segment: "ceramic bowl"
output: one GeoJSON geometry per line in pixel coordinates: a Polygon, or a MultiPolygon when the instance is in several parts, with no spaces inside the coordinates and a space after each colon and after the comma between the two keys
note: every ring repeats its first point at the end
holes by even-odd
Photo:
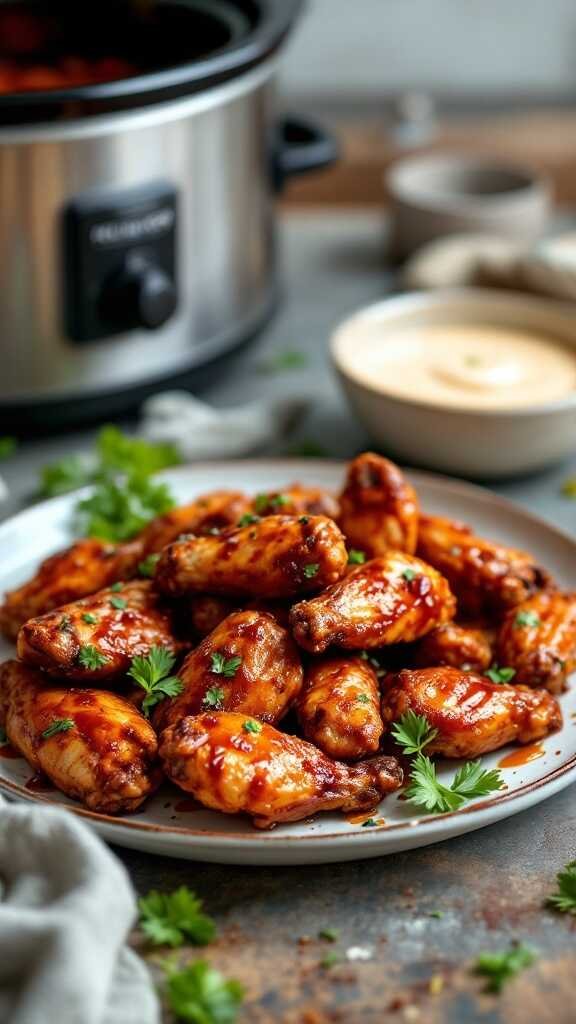
{"type": "Polygon", "coordinates": [[[469,232],[495,234],[527,245],[535,241],[545,230],[551,207],[551,189],[547,179],[529,168],[480,156],[455,153],[433,153],[412,157],[396,162],[386,174],[386,187],[390,200],[391,226],[391,253],[396,259],[403,260],[424,245],[440,237],[469,232]]]}
{"type": "Polygon", "coordinates": [[[365,344],[385,344],[387,333],[414,326],[431,324],[466,323],[526,329],[554,337],[576,350],[576,319],[572,305],[514,293],[462,288],[409,293],[383,301],[358,312],[338,327],[331,340],[332,358],[346,395],[354,412],[380,448],[403,462],[472,478],[496,479],[536,471],[573,453],[576,447],[576,393],[555,402],[507,410],[495,409],[472,410],[464,407],[448,407],[387,393],[384,384],[370,379],[363,371],[359,330],[368,322],[380,328],[365,344]]]}

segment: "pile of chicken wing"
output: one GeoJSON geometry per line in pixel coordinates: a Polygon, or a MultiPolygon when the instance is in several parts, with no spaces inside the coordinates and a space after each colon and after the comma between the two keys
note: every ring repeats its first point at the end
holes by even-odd
{"type": "Polygon", "coordinates": [[[403,776],[389,730],[409,709],[424,717],[437,732],[428,752],[447,758],[475,757],[510,743],[531,743],[562,726],[558,697],[576,663],[576,595],[561,593],[529,554],[477,537],[468,525],[421,514],[416,492],[397,466],[376,454],[364,453],[351,462],[341,496],[297,485],[253,498],[237,492],[213,492],[152,522],[135,540],[119,545],[84,539],[47,559],[29,582],[7,594],[0,612],[1,630],[17,643],[17,658],[0,666],[0,720],[10,744],[51,783],[92,810],[111,814],[135,811],[166,777],[209,809],[249,815],[258,827],[307,818],[320,811],[367,812],[403,784],[403,776]],[[143,690],[134,686],[128,674],[135,660],[165,649],[176,660],[177,692],[158,700],[147,718],[143,690]],[[492,682],[497,666],[506,666],[512,683],[492,682]]]}

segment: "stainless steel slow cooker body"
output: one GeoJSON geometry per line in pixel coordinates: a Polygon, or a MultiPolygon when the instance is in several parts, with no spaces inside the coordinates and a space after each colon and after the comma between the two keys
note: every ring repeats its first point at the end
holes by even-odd
{"type": "Polygon", "coordinates": [[[331,139],[302,122],[275,122],[274,81],[278,50],[300,7],[298,0],[268,0],[259,6],[268,34],[242,41],[252,57],[243,61],[237,47],[227,73],[215,72],[203,79],[195,67],[192,87],[174,82],[182,68],[165,71],[166,90],[156,81],[149,104],[143,87],[132,110],[129,83],[112,83],[125,91],[119,102],[110,85],[95,88],[95,106],[79,118],[69,114],[83,107],[72,98],[46,94],[59,116],[35,122],[0,126],[0,348],[0,420],[25,425],[47,421],[47,409],[57,418],[77,419],[93,414],[117,412],[158,386],[215,359],[256,332],[270,317],[278,293],[273,196],[284,176],[328,163],[333,156],[331,139]],[[109,110],[111,94],[120,110],[109,110]]]}

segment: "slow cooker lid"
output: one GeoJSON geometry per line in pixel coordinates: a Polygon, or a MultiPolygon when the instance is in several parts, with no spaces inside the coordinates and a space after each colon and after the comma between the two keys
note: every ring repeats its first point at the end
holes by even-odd
{"type": "Polygon", "coordinates": [[[3,58],[23,60],[43,67],[71,57],[91,61],[112,58],[130,66],[126,77],[62,87],[0,94],[0,126],[56,121],[135,109],[199,92],[230,79],[268,59],[279,48],[300,12],[304,0],[102,0],[80,3],[76,0],[0,0],[0,70],[3,58]],[[8,28],[2,34],[2,17],[10,10],[39,18],[45,29],[37,52],[30,46],[26,49],[8,28]]]}

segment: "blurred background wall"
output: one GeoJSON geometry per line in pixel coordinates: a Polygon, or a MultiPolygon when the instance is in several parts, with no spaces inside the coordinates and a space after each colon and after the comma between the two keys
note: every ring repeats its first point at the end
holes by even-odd
{"type": "Polygon", "coordinates": [[[309,0],[309,11],[292,44],[284,75],[285,87],[292,96],[364,98],[410,88],[431,89],[445,95],[456,92],[485,98],[514,93],[552,97],[576,91],[576,0],[309,0]]]}

